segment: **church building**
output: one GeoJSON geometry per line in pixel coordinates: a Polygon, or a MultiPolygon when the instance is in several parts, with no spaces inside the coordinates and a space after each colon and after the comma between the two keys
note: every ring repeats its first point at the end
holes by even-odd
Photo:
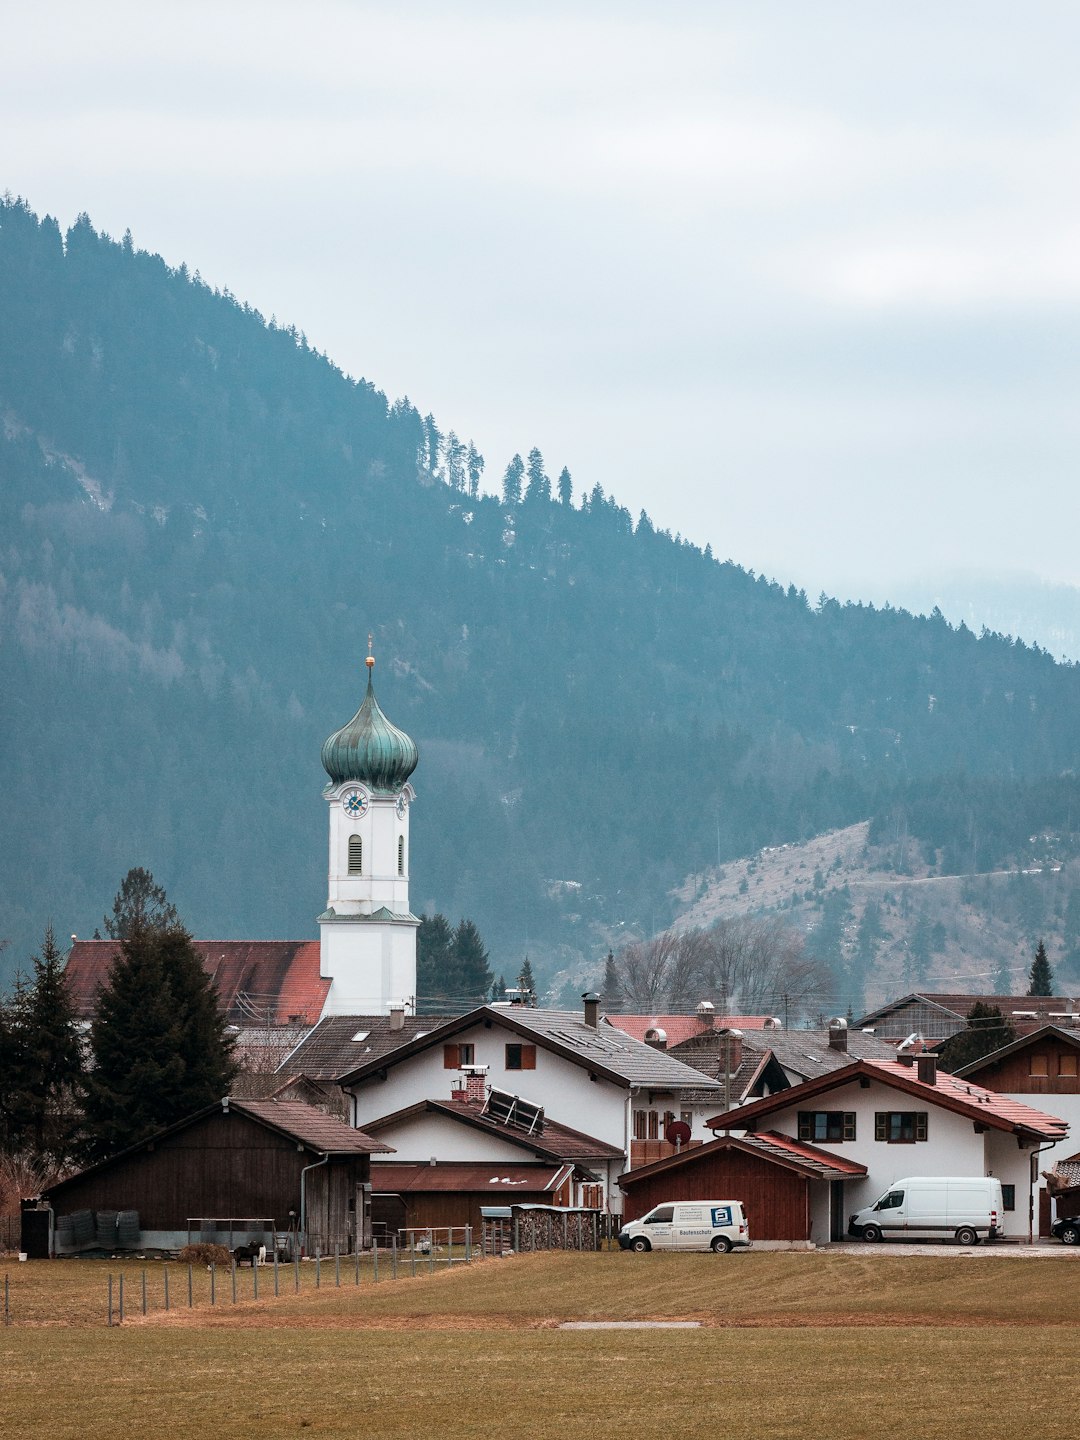
{"type": "MultiPolygon", "coordinates": [[[[324,742],[320,757],[329,778],[323,792],[328,808],[329,851],[327,905],[318,917],[319,941],[195,941],[230,1023],[242,1027],[294,1026],[306,1031],[324,1016],[341,1014],[379,1016],[414,1009],[416,989],[416,933],[419,922],[409,905],[409,820],[416,794],[409,780],[419,762],[416,743],[387,719],[376,699],[373,682],[374,657],[367,654],[367,690],[357,714],[324,742]]],[[[68,990],[79,1019],[92,1018],[99,988],[104,984],[118,942],[111,940],[75,940],[64,968],[68,990]]]]}

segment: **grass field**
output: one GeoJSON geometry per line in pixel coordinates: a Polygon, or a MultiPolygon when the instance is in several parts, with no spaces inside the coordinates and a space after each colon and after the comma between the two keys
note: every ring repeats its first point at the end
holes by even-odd
{"type": "MultiPolygon", "coordinates": [[[[184,1429],[193,1437],[359,1436],[390,1440],[408,1436],[497,1437],[710,1437],[715,1440],[821,1436],[849,1440],[897,1431],[927,1440],[1023,1435],[1075,1437],[1080,1384],[1080,1273],[1072,1256],[1023,1261],[962,1257],[895,1257],[855,1249],[834,1254],[765,1253],[734,1256],[530,1255],[385,1282],[354,1287],[350,1268],[339,1290],[327,1266],[319,1292],[306,1266],[303,1293],[232,1305],[226,1276],[217,1306],[161,1313],[161,1267],[147,1266],[151,1311],[109,1331],[103,1322],[107,1262],[40,1262],[10,1267],[13,1326],[0,1332],[0,1435],[28,1438],[163,1436],[184,1429]],[[562,1320],[699,1319],[701,1330],[560,1331],[562,1320]]],[[[140,1266],[127,1267],[126,1289],[138,1310],[140,1266]]],[[[186,1282],[172,1281],[186,1308],[186,1282]]]]}

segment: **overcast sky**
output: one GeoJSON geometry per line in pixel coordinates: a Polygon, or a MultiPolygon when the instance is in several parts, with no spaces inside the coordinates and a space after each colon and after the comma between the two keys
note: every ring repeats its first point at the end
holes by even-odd
{"type": "Polygon", "coordinates": [[[1074,4],[983,0],[733,0],[710,3],[370,3],[52,4],[45,0],[6,12],[0,90],[0,184],[68,224],[84,209],[99,227],[199,270],[206,279],[301,329],[344,368],[414,402],[481,448],[494,485],[511,454],[539,444],[553,473],[567,463],[578,487],[599,483],[630,508],[756,570],[836,595],[876,595],[920,573],[1015,570],[1078,585],[1078,317],[1080,313],[1080,86],[1080,12],[1074,4]]]}

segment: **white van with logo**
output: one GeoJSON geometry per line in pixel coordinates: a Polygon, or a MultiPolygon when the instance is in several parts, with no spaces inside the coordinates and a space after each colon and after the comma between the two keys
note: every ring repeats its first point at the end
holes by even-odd
{"type": "Polygon", "coordinates": [[[917,1240],[930,1239],[954,1240],[963,1245],[974,1245],[983,1237],[996,1238],[1004,1234],[1004,1207],[1001,1183],[995,1177],[913,1177],[896,1181],[887,1193],[873,1204],[850,1216],[848,1233],[869,1242],[893,1239],[917,1240]]]}
{"type": "Polygon", "coordinates": [[[619,1233],[618,1242],[621,1248],[636,1251],[665,1250],[729,1252],[735,1247],[749,1247],[751,1243],[749,1228],[741,1202],[732,1200],[705,1200],[694,1202],[670,1202],[658,1205],[641,1218],[625,1225],[619,1233]]]}

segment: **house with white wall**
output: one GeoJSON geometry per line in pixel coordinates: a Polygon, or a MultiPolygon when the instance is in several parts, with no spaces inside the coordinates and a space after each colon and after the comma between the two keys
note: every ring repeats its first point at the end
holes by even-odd
{"type": "Polygon", "coordinates": [[[958,1079],[970,1081],[1017,1101],[1035,1106],[1065,1122],[1070,1133],[1039,1155],[1038,1196],[1038,1234],[1048,1234],[1054,1217],[1052,1201],[1046,1185],[1046,1173],[1059,1162],[1069,1158],[1076,1145],[1075,1136],[1080,1129],[1080,1031],[1051,1023],[966,1065],[956,1072],[958,1079]]]}
{"type": "MultiPolygon", "coordinates": [[[[694,1139],[712,1138],[706,1122],[722,1103],[724,1087],[677,1060],[616,1030],[600,1017],[598,999],[587,996],[582,1012],[531,1009],[524,1006],[489,1004],[442,1023],[338,1077],[347,1097],[352,1121],[359,1128],[432,1100],[448,1099],[453,1083],[470,1067],[485,1067],[485,1091],[515,1098],[543,1112],[542,1124],[552,1121],[618,1150],[621,1171],[632,1166],[635,1138],[647,1139],[650,1128],[661,1134],[673,1121],[683,1121],[694,1139]]],[[[621,1196],[616,1190],[611,1201],[621,1209],[621,1196]]]]}
{"type": "Polygon", "coordinates": [[[816,1194],[813,1234],[838,1239],[845,1233],[849,1213],[875,1201],[899,1180],[910,1176],[993,1175],[1001,1181],[1006,1201],[1005,1234],[1014,1238],[1027,1238],[1041,1153],[1068,1135],[1068,1123],[1062,1119],[958,1077],[939,1072],[933,1053],[893,1060],[862,1059],[788,1089],[713,1117],[709,1123],[715,1133],[748,1134],[770,1130],[836,1153],[866,1166],[866,1176],[816,1194]]]}

